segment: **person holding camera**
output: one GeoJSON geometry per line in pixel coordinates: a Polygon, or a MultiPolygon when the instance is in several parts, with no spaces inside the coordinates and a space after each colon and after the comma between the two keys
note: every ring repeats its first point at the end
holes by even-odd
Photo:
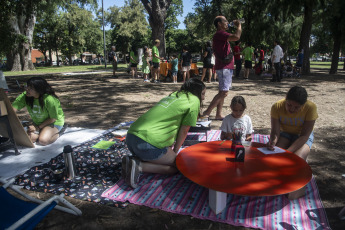
{"type": "Polygon", "coordinates": [[[223,120],[222,111],[224,100],[227,95],[232,83],[232,78],[234,66],[234,59],[232,50],[229,42],[239,40],[242,32],[241,23],[239,20],[233,20],[234,24],[237,28],[235,33],[233,34],[226,32],[229,26],[229,22],[227,20],[224,16],[217,16],[214,21],[214,25],[217,29],[217,30],[213,37],[213,51],[216,59],[215,62],[215,68],[219,83],[219,90],[218,94],[214,97],[206,111],[204,111],[203,116],[209,116],[213,109],[217,106],[217,110],[215,119],[219,120],[223,120]]]}

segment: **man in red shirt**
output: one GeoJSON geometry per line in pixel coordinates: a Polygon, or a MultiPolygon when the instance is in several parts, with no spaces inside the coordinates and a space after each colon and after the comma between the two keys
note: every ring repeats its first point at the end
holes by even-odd
{"type": "Polygon", "coordinates": [[[261,45],[259,60],[259,64],[261,67],[262,70],[262,63],[264,60],[264,50],[262,49],[264,49],[261,45]]]}
{"type": "Polygon", "coordinates": [[[217,106],[217,110],[215,119],[223,120],[222,111],[224,100],[227,95],[232,83],[232,78],[234,66],[234,60],[232,50],[229,42],[239,40],[242,32],[241,24],[239,20],[234,20],[234,23],[237,28],[236,32],[233,34],[226,32],[228,28],[229,23],[224,16],[217,16],[214,21],[214,24],[217,30],[213,37],[213,51],[216,57],[215,64],[215,68],[217,75],[219,83],[219,90],[218,94],[214,97],[206,111],[203,114],[203,116],[209,116],[213,109],[217,106]]]}
{"type": "Polygon", "coordinates": [[[235,43],[236,45],[234,47],[234,55],[236,67],[236,70],[235,77],[238,78],[242,67],[241,51],[240,44],[241,46],[241,42],[240,41],[236,41],[235,43]]]}

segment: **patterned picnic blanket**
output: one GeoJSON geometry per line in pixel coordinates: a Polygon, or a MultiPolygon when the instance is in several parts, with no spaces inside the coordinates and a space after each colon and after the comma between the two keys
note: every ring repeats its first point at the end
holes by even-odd
{"type": "MultiPolygon", "coordinates": [[[[57,171],[63,171],[65,166],[63,155],[62,153],[52,159],[48,162],[31,168],[16,178],[15,184],[22,186],[27,190],[57,194],[63,193],[67,196],[86,201],[95,202],[110,205],[114,205],[117,207],[125,207],[129,203],[120,202],[101,197],[101,195],[104,191],[112,187],[121,177],[121,158],[126,155],[131,155],[124,141],[116,138],[112,132],[127,126],[132,122],[126,122],[108,130],[101,135],[91,140],[85,142],[77,146],[73,147],[73,151],[75,159],[76,177],[72,180],[68,179],[63,173],[59,174],[53,173],[57,171]],[[103,143],[110,143],[110,147],[103,149],[96,148],[92,146],[103,143]]],[[[207,136],[203,133],[189,133],[187,138],[195,140],[205,141],[207,136]]],[[[219,138],[220,130],[213,130],[208,132],[208,141],[219,138]]]]}
{"type": "MultiPolygon", "coordinates": [[[[131,189],[121,178],[114,186],[103,193],[102,197],[117,201],[125,202],[127,201],[134,204],[146,206],[184,215],[190,215],[197,218],[204,219],[231,224],[232,225],[271,230],[275,229],[330,229],[326,214],[320,198],[317,186],[314,177],[308,184],[306,190],[306,195],[300,199],[291,201],[287,199],[285,195],[265,197],[251,197],[228,194],[226,207],[223,212],[217,215],[210,209],[208,202],[208,189],[198,185],[186,178],[181,173],[171,176],[152,174],[143,174],[140,180],[138,189],[131,189]]],[[[267,143],[270,136],[255,134],[251,136],[254,142],[267,143]]]]}

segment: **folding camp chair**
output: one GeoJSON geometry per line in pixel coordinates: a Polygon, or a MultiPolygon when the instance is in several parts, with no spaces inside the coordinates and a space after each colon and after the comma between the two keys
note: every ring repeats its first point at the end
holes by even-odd
{"type": "Polygon", "coordinates": [[[14,181],[14,179],[7,181],[0,179],[0,181],[3,185],[0,188],[0,229],[32,229],[54,208],[72,214],[80,216],[83,213],[64,198],[64,194],[56,195],[52,197],[46,201],[42,201],[32,197],[26,194],[12,184],[14,181]],[[10,189],[16,193],[35,203],[28,202],[20,199],[16,197],[9,193],[6,189],[10,189]],[[66,207],[59,206],[56,204],[60,202],[66,206],[66,207]]]}
{"type": "MultiPolygon", "coordinates": [[[[343,207],[341,211],[340,211],[338,215],[341,220],[345,220],[345,207],[343,207]]],[[[342,179],[345,179],[345,174],[342,174],[342,179]]]]}

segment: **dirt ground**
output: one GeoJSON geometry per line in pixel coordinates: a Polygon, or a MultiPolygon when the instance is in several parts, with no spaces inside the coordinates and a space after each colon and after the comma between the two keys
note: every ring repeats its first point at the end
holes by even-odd
{"type": "MultiPolygon", "coordinates": [[[[339,220],[338,213],[345,204],[345,179],[341,179],[345,171],[345,146],[344,135],[345,122],[344,118],[345,82],[345,72],[341,71],[336,76],[330,76],[326,71],[314,69],[309,76],[304,76],[300,79],[284,79],[280,84],[269,82],[269,77],[259,77],[251,74],[249,81],[234,79],[232,88],[226,99],[223,116],[230,112],[229,105],[231,98],[235,95],[243,95],[248,103],[246,112],[251,118],[256,133],[269,134],[270,128],[270,108],[273,103],[284,97],[289,88],[295,85],[305,86],[309,94],[309,99],[317,104],[319,117],[316,122],[315,129],[315,141],[308,159],[318,186],[331,228],[336,230],[345,229],[345,221],[339,220]]],[[[119,78],[115,79],[109,73],[67,76],[59,74],[46,75],[47,80],[55,89],[62,103],[67,123],[71,126],[95,129],[107,129],[121,122],[135,120],[163,97],[178,89],[182,84],[163,83],[159,84],[145,83],[141,78],[130,79],[128,74],[124,72],[119,72],[119,78]]],[[[187,216],[169,213],[155,209],[130,204],[124,209],[67,198],[83,211],[83,215],[79,217],[55,211],[51,212],[37,227],[37,229],[193,229],[246,229],[225,224],[202,220],[187,216]]],[[[218,82],[207,83],[206,99],[203,104],[205,110],[218,90],[218,82]]],[[[15,79],[23,84],[29,76],[7,77],[8,84],[12,89],[17,87],[15,79]]],[[[212,121],[212,129],[219,129],[221,121],[212,121]]],[[[13,91],[8,94],[12,102],[19,91],[13,91]]],[[[43,198],[47,194],[29,192],[43,198]]],[[[210,116],[215,116],[215,110],[210,116]]]]}

